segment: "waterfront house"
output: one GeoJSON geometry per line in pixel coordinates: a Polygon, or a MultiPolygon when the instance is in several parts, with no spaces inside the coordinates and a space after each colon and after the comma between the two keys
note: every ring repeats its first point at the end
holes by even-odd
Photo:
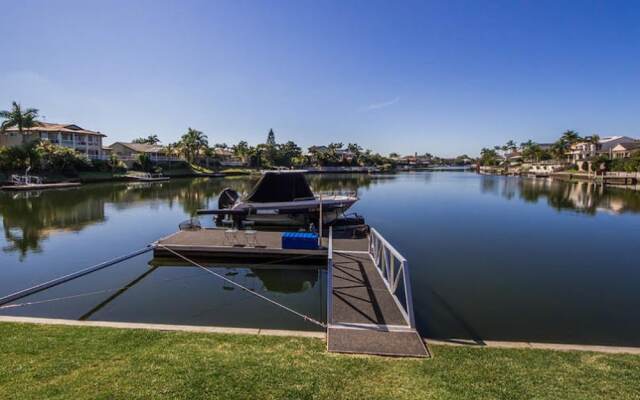
{"type": "Polygon", "coordinates": [[[635,141],[631,142],[626,142],[620,143],[611,149],[611,158],[627,158],[632,156],[632,154],[640,152],[640,141],[635,141]]]}
{"type": "Polygon", "coordinates": [[[611,137],[605,137],[601,139],[596,143],[594,143],[588,139],[582,140],[572,144],[567,154],[568,161],[575,164],[582,164],[582,162],[588,160],[601,154],[612,157],[612,149],[616,146],[622,143],[628,143],[637,142],[636,139],[625,136],[613,136],[611,137]]]}
{"type": "Polygon", "coordinates": [[[138,157],[143,154],[147,155],[153,161],[171,161],[177,159],[173,157],[167,157],[165,154],[165,150],[164,146],[138,143],[116,142],[107,147],[110,149],[110,153],[114,155],[119,159],[123,161],[128,161],[137,160],[138,157]]]}
{"type": "Polygon", "coordinates": [[[221,166],[226,167],[242,167],[248,165],[242,158],[235,156],[234,152],[228,148],[224,148],[216,147],[214,150],[215,159],[221,166]]]}
{"type": "Polygon", "coordinates": [[[505,157],[510,166],[517,166],[521,164],[522,164],[523,158],[522,153],[518,151],[513,151],[505,155],[505,157]]]}
{"type": "Polygon", "coordinates": [[[415,167],[426,167],[430,165],[432,160],[431,156],[425,155],[418,155],[416,152],[412,155],[403,156],[397,159],[395,159],[397,164],[402,167],[408,167],[406,168],[415,167]]]}
{"type": "Polygon", "coordinates": [[[0,135],[0,146],[12,147],[37,140],[48,141],[53,144],[73,149],[86,155],[91,158],[102,158],[103,154],[102,147],[102,139],[107,136],[97,131],[84,129],[74,124],[65,124],[42,122],[36,122],[35,126],[30,128],[23,128],[22,133],[15,127],[8,128],[3,135],[0,135]]]}
{"type": "Polygon", "coordinates": [[[108,146],[112,153],[121,159],[129,159],[137,157],[143,154],[147,154],[151,159],[156,158],[164,152],[164,146],[138,143],[116,142],[108,146]]]}
{"type": "MultiPolygon", "coordinates": [[[[330,152],[330,147],[322,145],[320,146],[313,146],[309,147],[307,155],[311,160],[313,162],[318,162],[318,157],[316,155],[330,152]]],[[[335,149],[335,153],[337,157],[337,161],[341,163],[346,162],[351,162],[355,156],[350,150],[346,149],[335,149]]]]}

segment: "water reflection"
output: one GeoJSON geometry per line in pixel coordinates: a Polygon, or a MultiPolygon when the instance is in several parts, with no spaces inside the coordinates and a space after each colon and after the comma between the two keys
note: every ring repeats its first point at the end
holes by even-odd
{"type": "MultiPolygon", "coordinates": [[[[198,209],[217,207],[216,201],[218,193],[228,186],[242,194],[248,194],[259,178],[255,176],[243,176],[223,179],[219,178],[175,179],[168,182],[156,183],[136,182],[132,183],[93,184],[74,189],[16,193],[0,193],[0,213],[6,245],[1,249],[6,253],[18,252],[22,261],[29,252],[42,252],[42,243],[52,234],[67,232],[79,232],[89,226],[104,222],[108,219],[105,209],[109,205],[119,212],[145,203],[152,207],[166,205],[171,209],[177,206],[188,216],[194,216],[198,209]]],[[[322,177],[318,175],[310,175],[308,179],[314,191],[348,190],[356,191],[360,188],[367,188],[375,183],[394,178],[390,176],[374,176],[359,174],[351,175],[334,175],[322,177]]]]}
{"type": "Polygon", "coordinates": [[[559,211],[571,211],[595,216],[598,212],[606,212],[618,214],[625,213],[640,213],[640,194],[633,188],[624,188],[608,187],[592,182],[567,182],[549,179],[483,176],[480,185],[482,192],[501,196],[507,199],[518,198],[528,203],[537,203],[546,199],[547,205],[559,211]]]}
{"type": "Polygon", "coordinates": [[[29,252],[38,252],[42,250],[40,245],[42,240],[46,239],[49,235],[59,231],[77,232],[89,225],[105,221],[105,212],[104,207],[106,200],[104,193],[99,190],[94,191],[78,190],[73,189],[38,193],[21,193],[17,196],[4,193],[0,193],[0,213],[2,217],[4,233],[7,245],[2,248],[4,252],[19,252],[22,258],[29,252]]]}
{"type": "Polygon", "coordinates": [[[325,316],[323,282],[326,278],[324,272],[317,266],[309,266],[305,269],[247,264],[203,264],[210,270],[240,285],[235,285],[208,274],[201,269],[174,259],[153,259],[146,263],[125,262],[126,265],[118,265],[32,295],[5,306],[1,311],[3,315],[92,320],[105,320],[200,325],[278,328],[291,325],[292,329],[317,330],[317,327],[243,290],[258,293],[319,320],[323,320],[325,316]]]}

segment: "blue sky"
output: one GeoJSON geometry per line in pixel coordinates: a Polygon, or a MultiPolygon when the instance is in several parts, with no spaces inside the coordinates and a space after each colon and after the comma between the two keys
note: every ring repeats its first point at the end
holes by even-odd
{"type": "Polygon", "coordinates": [[[275,130],[278,141],[294,140],[303,147],[331,141],[355,142],[379,152],[429,152],[449,156],[465,153],[476,155],[482,147],[514,139],[519,142],[531,138],[539,142],[551,141],[567,128],[587,134],[640,136],[640,2],[598,1],[351,1],[233,1],[16,1],[3,3],[0,24],[4,52],[0,64],[0,108],[7,109],[13,99],[39,109],[49,122],[71,122],[108,134],[107,143],[155,133],[166,143],[175,140],[190,126],[206,132],[212,142],[263,142],[270,127],[275,130]]]}

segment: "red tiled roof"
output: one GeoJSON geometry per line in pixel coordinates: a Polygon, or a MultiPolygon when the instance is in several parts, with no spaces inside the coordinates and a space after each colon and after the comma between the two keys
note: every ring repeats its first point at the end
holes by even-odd
{"type": "MultiPolygon", "coordinates": [[[[75,133],[79,133],[91,135],[98,135],[103,137],[107,136],[99,132],[87,130],[80,127],[74,124],[62,124],[43,122],[36,122],[35,126],[30,128],[24,128],[22,132],[52,132],[75,133]]],[[[19,129],[16,127],[6,128],[6,132],[19,132],[19,129]]]]}

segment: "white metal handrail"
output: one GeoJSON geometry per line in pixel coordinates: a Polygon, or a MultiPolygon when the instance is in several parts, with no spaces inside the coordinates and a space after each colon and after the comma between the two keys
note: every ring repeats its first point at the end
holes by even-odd
{"type": "Polygon", "coordinates": [[[333,245],[332,226],[329,227],[328,246],[327,276],[327,302],[326,300],[327,308],[327,325],[333,324],[333,245]]]}
{"type": "Polygon", "coordinates": [[[415,322],[408,261],[377,231],[373,228],[370,228],[369,241],[369,252],[382,278],[408,324],[411,328],[415,328],[415,322]],[[401,278],[403,283],[405,303],[404,306],[396,294],[401,280],[401,278]]]}

